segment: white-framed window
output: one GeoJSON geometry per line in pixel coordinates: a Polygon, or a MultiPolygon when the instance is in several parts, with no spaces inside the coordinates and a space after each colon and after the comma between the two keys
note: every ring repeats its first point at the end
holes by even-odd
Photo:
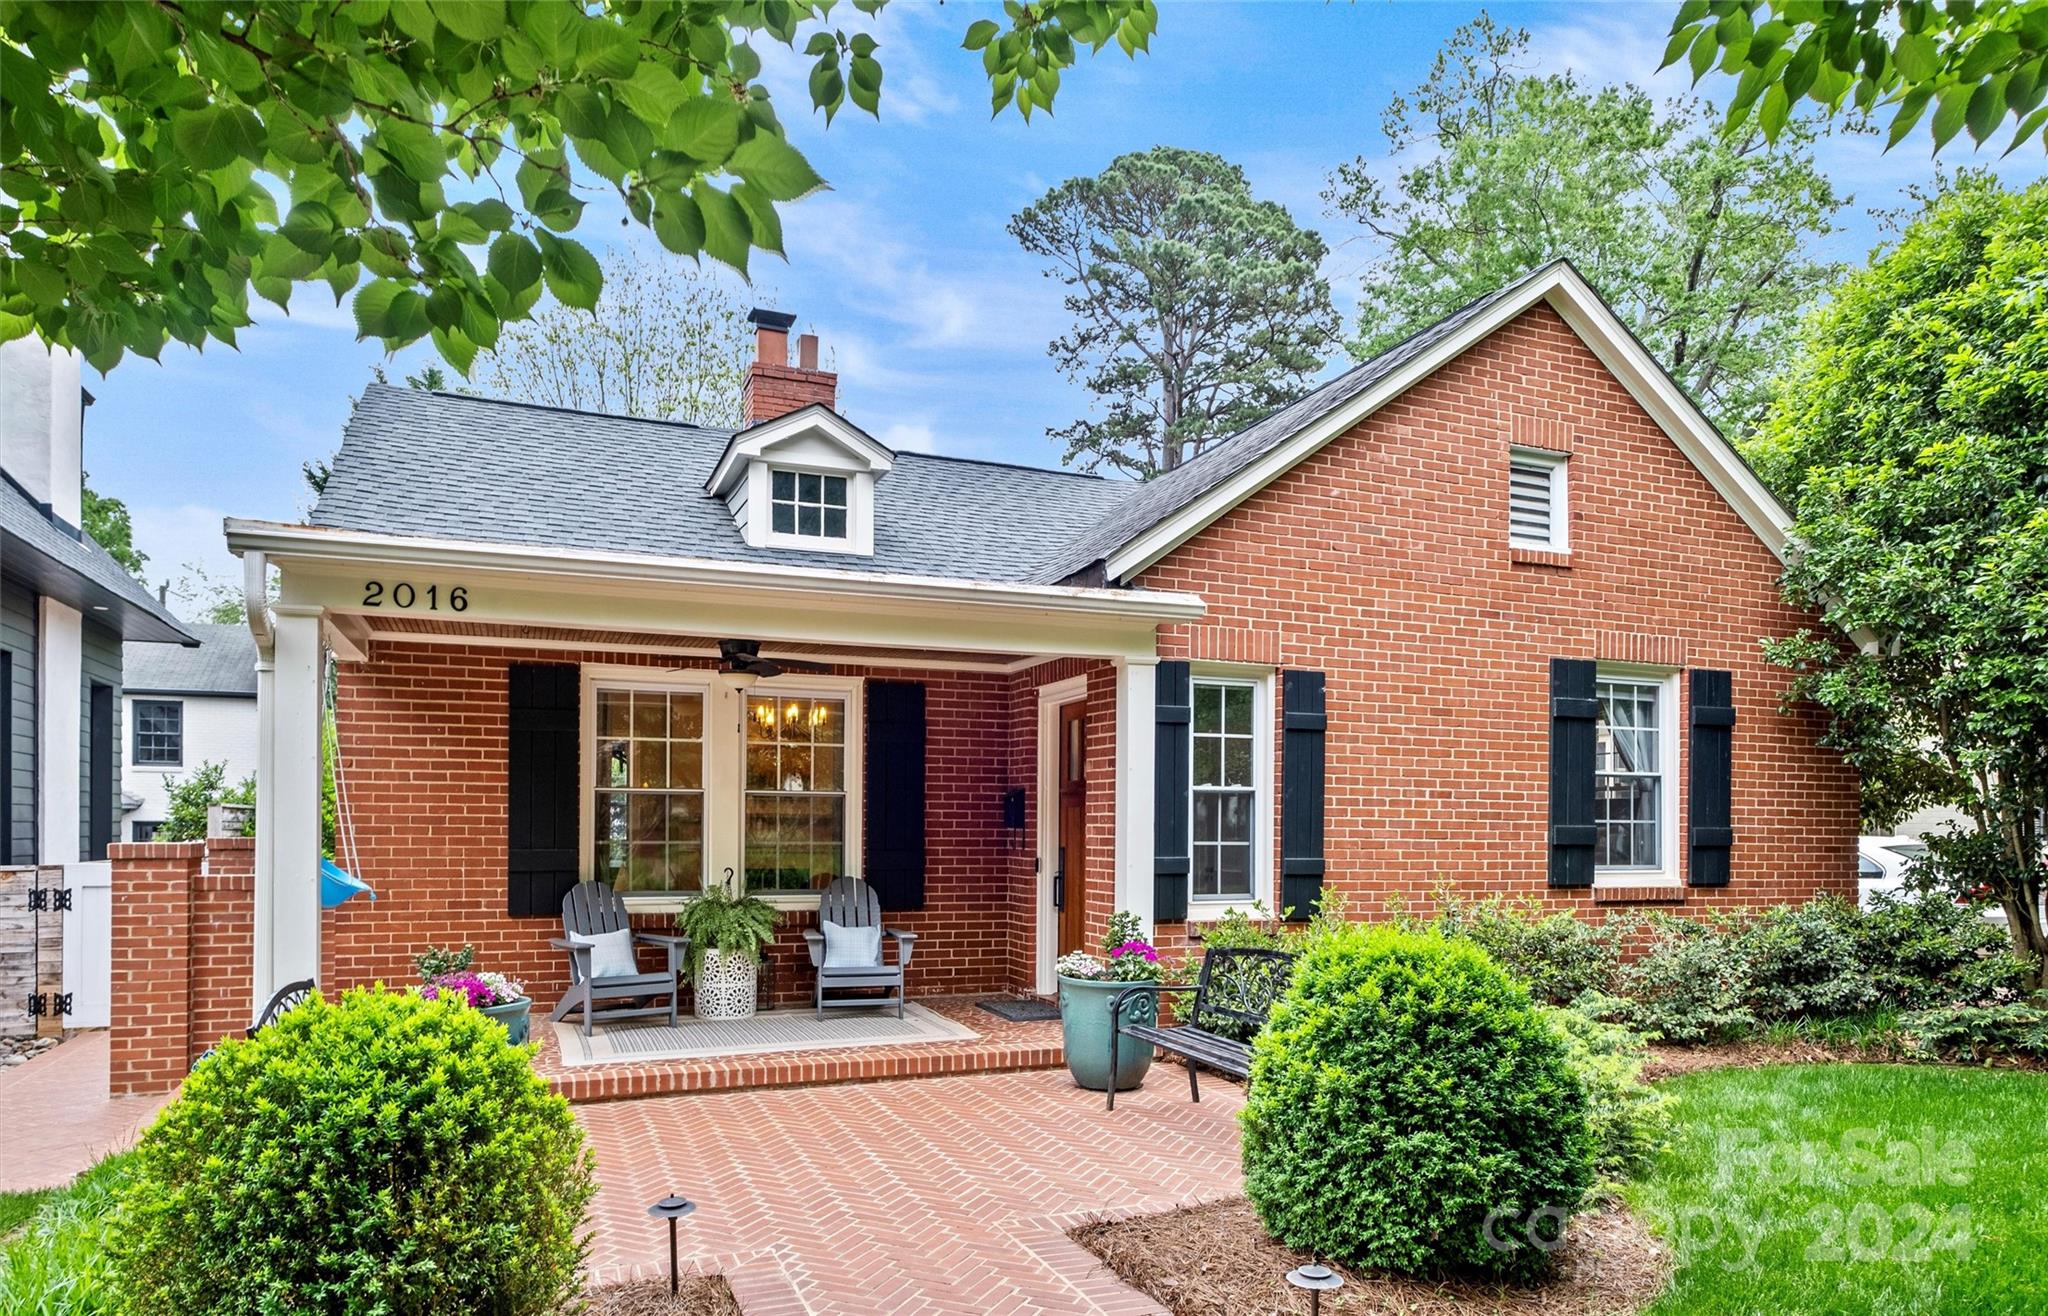
{"type": "Polygon", "coordinates": [[[1565,454],[1541,450],[1516,448],[1510,450],[1509,473],[1509,540],[1514,547],[1561,553],[1569,551],[1568,524],[1568,459],[1565,454]]]}
{"type": "Polygon", "coordinates": [[[592,735],[592,874],[622,893],[693,891],[701,889],[705,872],[705,708],[708,692],[705,688],[651,688],[643,686],[601,685],[595,690],[592,735]]]}
{"type": "Polygon", "coordinates": [[[182,766],[183,728],[182,722],[183,702],[176,700],[153,700],[135,699],[132,704],[133,735],[132,760],[136,766],[182,766]]]}
{"type": "Polygon", "coordinates": [[[745,721],[745,790],[742,873],[746,890],[757,893],[818,890],[847,871],[847,700],[844,696],[790,692],[750,693],[745,721]]]}
{"type": "Polygon", "coordinates": [[[1193,678],[1190,777],[1191,900],[1245,903],[1257,897],[1263,845],[1261,746],[1263,742],[1260,683],[1251,680],[1200,676],[1193,678]]]}
{"type": "Polygon", "coordinates": [[[814,907],[818,893],[833,876],[860,873],[861,856],[862,680],[823,674],[765,678],[745,687],[705,669],[667,673],[590,664],[583,671],[584,807],[582,813],[584,873],[619,889],[640,910],[672,909],[713,883],[729,883],[786,907],[814,907]]]}
{"type": "Polygon", "coordinates": [[[1625,881],[1670,877],[1676,873],[1676,836],[1677,744],[1675,675],[1603,670],[1596,677],[1595,809],[1595,873],[1625,881]]]}
{"type": "Polygon", "coordinates": [[[771,532],[776,535],[831,542],[845,542],[849,536],[848,478],[843,475],[777,468],[770,470],[771,532]]]}

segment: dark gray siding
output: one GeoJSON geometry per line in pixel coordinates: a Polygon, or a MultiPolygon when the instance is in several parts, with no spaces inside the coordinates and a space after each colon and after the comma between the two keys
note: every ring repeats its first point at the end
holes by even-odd
{"type": "Polygon", "coordinates": [[[11,844],[6,851],[14,863],[30,863],[35,861],[37,682],[37,609],[35,596],[15,580],[0,579],[0,646],[8,652],[12,683],[9,727],[0,730],[0,753],[11,757],[11,816],[0,818],[0,827],[6,828],[11,844]]]}
{"type": "Polygon", "coordinates": [[[91,690],[96,683],[112,687],[112,732],[108,750],[111,757],[112,788],[108,814],[109,826],[105,841],[119,840],[121,762],[124,741],[122,722],[122,643],[118,633],[87,618],[82,625],[81,647],[80,814],[80,855],[89,858],[94,852],[90,827],[92,754],[91,737],[91,690]]]}

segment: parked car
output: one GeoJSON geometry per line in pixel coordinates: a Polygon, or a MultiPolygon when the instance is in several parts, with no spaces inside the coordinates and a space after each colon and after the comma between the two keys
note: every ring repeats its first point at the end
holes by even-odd
{"type": "Polygon", "coordinates": [[[1919,838],[1907,836],[1861,836],[1859,840],[1858,877],[1858,899],[1860,907],[1869,908],[1876,893],[1881,891],[1896,895],[1904,894],[1906,872],[1910,865],[1926,853],[1927,847],[1919,838]]]}

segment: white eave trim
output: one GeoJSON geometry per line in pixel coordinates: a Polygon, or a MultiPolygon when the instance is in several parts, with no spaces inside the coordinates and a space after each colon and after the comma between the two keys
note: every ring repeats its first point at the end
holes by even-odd
{"type": "Polygon", "coordinates": [[[379,534],[234,518],[224,524],[229,550],[242,555],[261,553],[274,563],[319,561],[438,567],[585,581],[667,585],[710,590],[748,590],[831,599],[1060,613],[1070,616],[1159,623],[1195,620],[1205,615],[1206,605],[1198,595],[1183,592],[1016,584],[636,554],[614,553],[379,534]]]}
{"type": "Polygon", "coordinates": [[[894,468],[894,452],[822,404],[816,403],[734,433],[704,487],[713,496],[723,497],[743,474],[747,462],[777,442],[808,432],[815,432],[844,449],[870,472],[878,476],[894,468]]]}
{"type": "Polygon", "coordinates": [[[1574,269],[1561,261],[1531,277],[1524,287],[1368,390],[1321,417],[1227,481],[1210,490],[1110,554],[1105,564],[1110,580],[1127,580],[1155,563],[1263,487],[1542,300],[1556,310],[1771,551],[1783,562],[1791,549],[1791,517],[1658,364],[1574,269]]]}

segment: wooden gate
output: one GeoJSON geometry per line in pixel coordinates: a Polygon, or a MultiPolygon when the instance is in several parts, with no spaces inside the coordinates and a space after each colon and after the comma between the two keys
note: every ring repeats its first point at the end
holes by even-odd
{"type": "Polygon", "coordinates": [[[71,1003],[63,987],[63,927],[72,899],[62,867],[0,867],[0,1036],[21,1037],[62,1032],[71,1003]]]}

